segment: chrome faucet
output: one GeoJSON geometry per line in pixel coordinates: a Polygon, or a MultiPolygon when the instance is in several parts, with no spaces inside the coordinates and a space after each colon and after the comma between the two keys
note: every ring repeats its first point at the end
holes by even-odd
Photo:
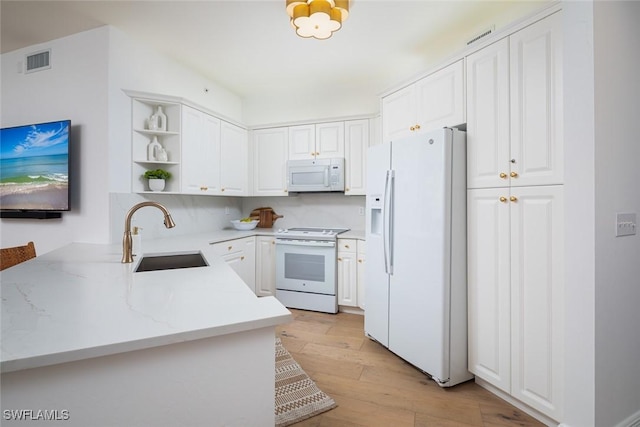
{"type": "Polygon", "coordinates": [[[157,202],[150,201],[146,201],[134,205],[127,213],[125,221],[125,227],[123,239],[123,250],[122,263],[133,263],[132,248],[132,244],[131,221],[133,214],[139,209],[146,206],[152,206],[161,210],[164,215],[164,224],[166,228],[172,228],[176,226],[170,214],[166,208],[157,202]]]}

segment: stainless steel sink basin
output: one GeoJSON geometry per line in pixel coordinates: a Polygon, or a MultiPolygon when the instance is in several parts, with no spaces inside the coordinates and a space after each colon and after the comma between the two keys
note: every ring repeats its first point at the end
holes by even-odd
{"type": "Polygon", "coordinates": [[[201,252],[193,252],[191,253],[165,254],[147,255],[143,257],[135,268],[134,272],[141,272],[161,270],[176,269],[200,267],[208,266],[208,264],[201,252]]]}

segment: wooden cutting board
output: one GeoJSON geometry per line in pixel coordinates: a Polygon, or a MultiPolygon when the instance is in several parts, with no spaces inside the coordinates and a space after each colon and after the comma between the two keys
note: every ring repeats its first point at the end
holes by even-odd
{"type": "Polygon", "coordinates": [[[270,207],[262,207],[253,210],[249,216],[253,219],[259,220],[257,227],[262,228],[272,228],[275,221],[279,218],[283,218],[283,215],[276,214],[274,210],[270,207]]]}

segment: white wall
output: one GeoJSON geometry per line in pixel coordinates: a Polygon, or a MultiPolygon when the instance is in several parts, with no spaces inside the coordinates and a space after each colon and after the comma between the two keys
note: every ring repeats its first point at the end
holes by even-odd
{"type": "Polygon", "coordinates": [[[640,320],[640,284],[640,236],[615,237],[616,212],[640,212],[640,192],[637,187],[640,180],[640,145],[637,140],[640,129],[637,113],[640,109],[640,86],[637,74],[640,64],[640,51],[637,44],[640,39],[640,2],[564,2],[565,30],[565,166],[567,279],[566,400],[564,424],[568,426],[629,426],[640,421],[640,335],[637,330],[640,320]]]}
{"type": "Polygon", "coordinates": [[[107,111],[107,62],[108,30],[104,28],[85,32],[27,48],[3,54],[1,58],[2,115],[1,122],[2,127],[65,119],[72,119],[70,169],[71,211],[63,213],[62,219],[49,220],[1,219],[0,246],[5,247],[23,244],[30,240],[35,242],[37,254],[44,253],[73,241],[90,242],[105,242],[108,238],[109,199],[107,190],[108,170],[106,160],[109,151],[107,111]],[[16,72],[26,54],[51,47],[51,69],[26,74],[16,72]]]}
{"type": "Polygon", "coordinates": [[[607,2],[595,1],[594,5],[595,99],[595,261],[595,390],[596,426],[614,426],[633,416],[636,422],[640,422],[640,316],[640,234],[627,237],[615,237],[616,212],[634,212],[640,215],[640,122],[638,114],[640,110],[640,81],[637,74],[640,69],[640,2],[615,1],[607,2]]]}
{"type": "Polygon", "coordinates": [[[565,2],[563,6],[564,44],[564,136],[565,152],[565,216],[565,242],[566,307],[565,336],[565,416],[563,420],[567,426],[580,427],[595,426],[595,407],[594,403],[595,389],[595,311],[595,247],[594,208],[595,204],[594,171],[595,156],[594,117],[593,6],[591,2],[565,2]]]}

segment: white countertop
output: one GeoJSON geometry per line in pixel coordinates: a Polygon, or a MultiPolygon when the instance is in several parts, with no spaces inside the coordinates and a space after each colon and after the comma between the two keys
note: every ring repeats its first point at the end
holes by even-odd
{"type": "Polygon", "coordinates": [[[1,372],[8,372],[216,336],[273,326],[290,321],[291,313],[273,297],[257,297],[224,261],[212,253],[210,243],[271,232],[265,229],[243,232],[228,230],[200,235],[143,241],[145,254],[170,252],[201,251],[210,266],[206,267],[133,273],[134,264],[121,264],[122,245],[71,244],[0,272],[2,301],[1,372]]]}

